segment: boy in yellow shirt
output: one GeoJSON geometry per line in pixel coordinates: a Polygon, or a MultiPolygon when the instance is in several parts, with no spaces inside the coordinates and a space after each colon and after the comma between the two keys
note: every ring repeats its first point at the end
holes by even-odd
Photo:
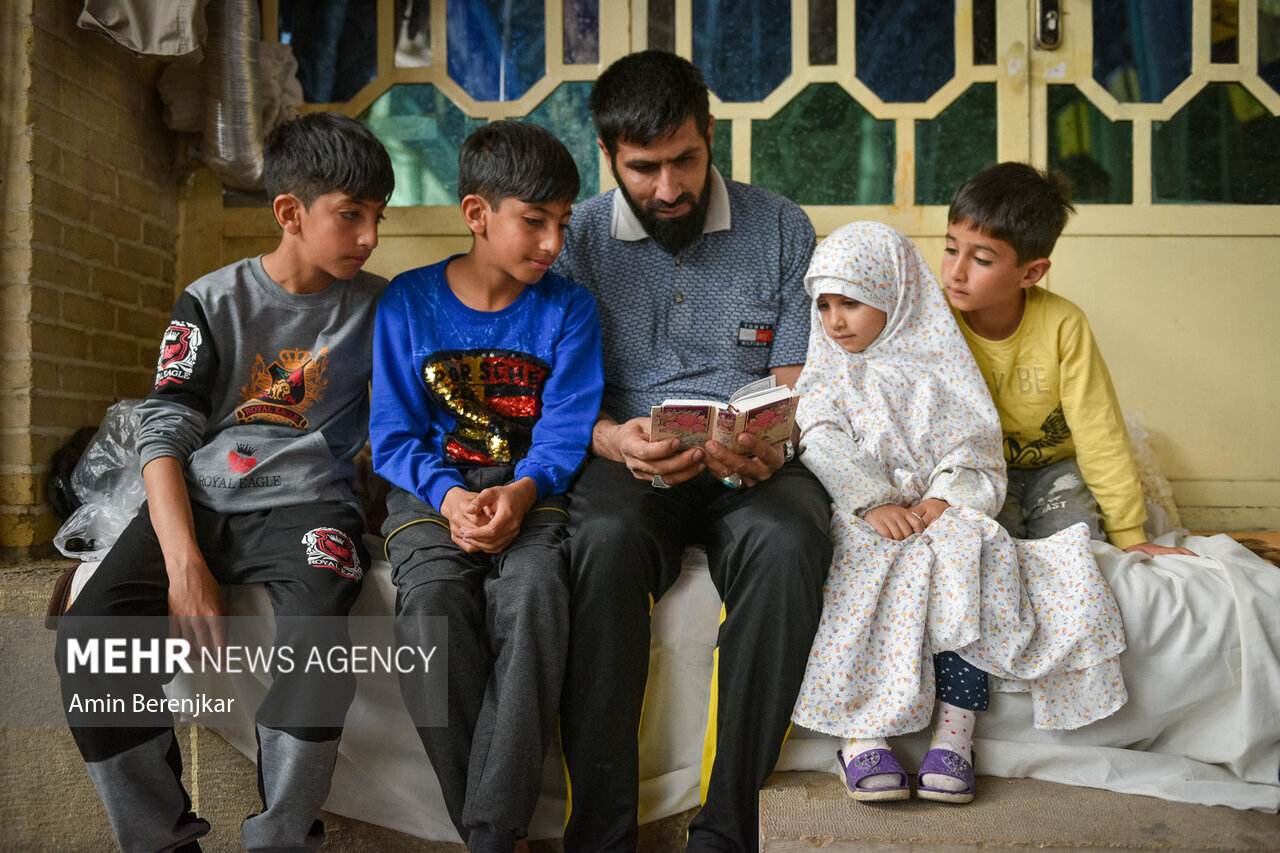
{"type": "Polygon", "coordinates": [[[942,279],[954,315],[989,388],[1000,416],[1009,475],[1008,496],[997,520],[1017,538],[1043,538],[1080,521],[1088,523],[1095,539],[1105,537],[1118,548],[1152,555],[1193,552],[1150,544],[1142,528],[1146,515],[1140,483],[1116,393],[1083,311],[1068,300],[1037,286],[1050,267],[1049,256],[1073,208],[1065,176],[1019,163],[1001,163],[978,174],[958,190],[949,209],[942,279]]]}

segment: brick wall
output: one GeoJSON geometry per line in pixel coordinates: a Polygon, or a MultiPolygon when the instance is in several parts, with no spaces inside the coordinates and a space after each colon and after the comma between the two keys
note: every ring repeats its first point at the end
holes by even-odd
{"type": "Polygon", "coordinates": [[[175,136],[163,126],[154,83],[163,66],[157,61],[137,58],[102,37],[74,26],[80,5],[66,0],[9,0],[0,16],[0,108],[3,112],[3,254],[0,264],[3,322],[0,343],[0,546],[26,546],[50,541],[60,522],[43,501],[51,454],[80,426],[97,424],[108,406],[119,399],[143,396],[149,390],[162,331],[173,301],[179,193],[174,167],[175,136]]]}

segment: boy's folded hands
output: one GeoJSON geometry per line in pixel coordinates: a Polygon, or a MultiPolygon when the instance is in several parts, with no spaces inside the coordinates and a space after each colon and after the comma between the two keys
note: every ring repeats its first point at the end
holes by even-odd
{"type": "Polygon", "coordinates": [[[444,497],[440,510],[450,524],[452,540],[465,552],[496,554],[501,552],[516,538],[524,516],[537,501],[537,487],[531,479],[523,478],[512,483],[485,489],[477,494],[458,486],[452,489],[444,497]]]}

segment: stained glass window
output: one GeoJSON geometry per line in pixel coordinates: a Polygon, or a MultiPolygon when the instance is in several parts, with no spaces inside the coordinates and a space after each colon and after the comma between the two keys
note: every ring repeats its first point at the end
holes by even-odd
{"type": "Polygon", "coordinates": [[[979,171],[997,162],[997,133],[995,84],[979,83],[972,86],[933,120],[917,121],[915,126],[916,156],[916,204],[947,205],[960,185],[979,171]]]}
{"type": "Polygon", "coordinates": [[[332,0],[320,3],[303,0],[279,0],[279,41],[290,45],[298,64],[298,78],[303,90],[304,100],[309,103],[340,103],[348,101],[377,75],[377,19],[376,0],[332,0]]]}
{"type": "Polygon", "coordinates": [[[485,123],[483,119],[470,119],[431,84],[403,84],[392,87],[358,117],[386,146],[395,170],[396,186],[390,202],[391,206],[452,205],[457,204],[457,157],[461,144],[469,134],[485,123]]]}
{"type": "Polygon", "coordinates": [[[1047,127],[1048,135],[1048,166],[1064,173],[1071,180],[1073,200],[1081,204],[1095,203],[1128,204],[1133,201],[1132,184],[1132,121],[1110,121],[1073,86],[1055,85],[1048,87],[1047,127]]]}
{"type": "Polygon", "coordinates": [[[724,178],[732,178],[732,155],[733,121],[726,119],[716,119],[713,127],[712,150],[712,162],[724,178]]]}
{"type": "Polygon", "coordinates": [[[592,83],[587,82],[569,82],[561,85],[525,118],[552,131],[568,148],[578,168],[580,179],[579,201],[599,193],[599,160],[595,133],[590,118],[587,104],[592,83]]]}
{"type": "Polygon", "coordinates": [[[835,0],[809,0],[809,65],[835,65],[837,61],[837,12],[835,0]]]}
{"type": "Polygon", "coordinates": [[[885,102],[925,101],[954,75],[955,8],[953,0],[860,0],[856,7],[857,76],[885,102]]]}
{"type": "Polygon", "coordinates": [[[1259,74],[1274,89],[1280,92],[1280,3],[1272,2],[1258,2],[1258,13],[1257,39],[1258,47],[1258,66],[1259,74]]]}
{"type": "Polygon", "coordinates": [[[1216,83],[1207,86],[1168,122],[1153,122],[1152,136],[1153,201],[1157,203],[1206,202],[1236,204],[1280,204],[1280,158],[1275,155],[1280,142],[1280,119],[1270,113],[1247,89],[1236,83],[1216,83]]]}
{"type": "Polygon", "coordinates": [[[710,89],[722,100],[739,102],[760,100],[768,96],[791,72],[791,3],[787,0],[693,0],[693,63],[703,71],[710,89]]]}
{"type": "Polygon", "coordinates": [[[1129,0],[1129,2],[1093,2],[1092,7],[1093,43],[1093,77],[1120,102],[1160,102],[1189,75],[1191,66],[1192,0],[1129,0]]]}
{"type": "Polygon", "coordinates": [[[448,0],[448,75],[474,98],[481,101],[506,101],[519,99],[544,73],[544,13],[542,0],[448,0]]]}
{"type": "Polygon", "coordinates": [[[877,120],[837,84],[813,84],[804,89],[770,120],[752,122],[752,183],[778,192],[801,204],[882,205],[893,203],[893,179],[896,151],[894,122],[877,120]]]}
{"type": "Polygon", "coordinates": [[[593,64],[599,62],[599,0],[563,0],[564,36],[564,64],[593,64]]]}

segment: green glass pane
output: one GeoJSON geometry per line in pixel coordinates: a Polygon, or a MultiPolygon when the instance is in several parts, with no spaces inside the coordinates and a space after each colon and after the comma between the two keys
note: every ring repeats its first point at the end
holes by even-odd
{"type": "Polygon", "coordinates": [[[570,82],[561,85],[525,118],[552,131],[568,148],[578,168],[580,179],[580,191],[578,200],[589,198],[599,193],[599,160],[595,134],[587,104],[592,84],[588,82],[570,82]]]}
{"type": "Polygon", "coordinates": [[[395,171],[396,186],[390,202],[390,206],[457,205],[457,156],[462,143],[471,132],[485,124],[485,120],[469,118],[431,84],[400,84],[392,87],[359,116],[359,120],[369,127],[388,149],[395,171]]]}
{"type": "Polygon", "coordinates": [[[807,86],[771,119],[752,122],[752,183],[780,193],[801,204],[882,205],[892,204],[895,151],[894,121],[878,121],[837,84],[824,83],[807,86]]]}
{"type": "Polygon", "coordinates": [[[916,176],[915,203],[921,205],[948,205],[956,189],[968,179],[985,168],[997,162],[996,84],[979,83],[973,85],[933,120],[915,122],[916,176]]]}
{"type": "Polygon", "coordinates": [[[1236,83],[1217,83],[1208,85],[1168,122],[1152,122],[1152,203],[1204,202],[1234,204],[1280,204],[1280,159],[1275,153],[1280,147],[1280,118],[1271,114],[1248,90],[1236,83]]]}
{"type": "Polygon", "coordinates": [[[1071,180],[1073,200],[1077,203],[1132,204],[1132,121],[1110,121],[1075,86],[1053,85],[1048,87],[1047,121],[1048,139],[1048,164],[1050,168],[1060,170],[1071,180]]]}
{"type": "Polygon", "coordinates": [[[715,119],[712,136],[712,162],[724,178],[728,179],[732,178],[732,143],[733,121],[726,119],[715,119]]]}

